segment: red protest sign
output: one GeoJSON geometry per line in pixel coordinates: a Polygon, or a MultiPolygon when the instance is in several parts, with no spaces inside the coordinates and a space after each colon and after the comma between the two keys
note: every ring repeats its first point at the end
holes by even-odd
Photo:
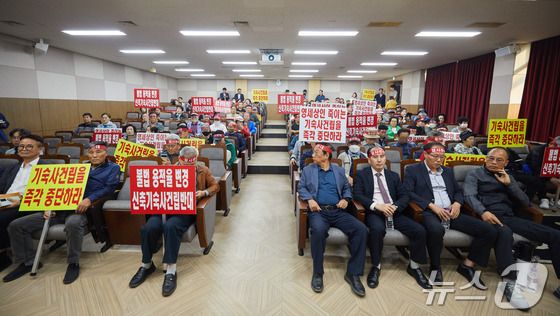
{"type": "Polygon", "coordinates": [[[130,196],[131,194],[130,206],[132,214],[196,214],[196,166],[130,166],[130,196]]]}
{"type": "Polygon", "coordinates": [[[159,89],[134,89],[134,107],[139,108],[156,108],[160,106],[159,99],[160,101],[159,89]]]}
{"type": "Polygon", "coordinates": [[[375,114],[371,114],[367,115],[352,115],[347,117],[347,135],[363,135],[366,129],[372,127],[376,127],[378,123],[378,116],[375,114]]]}
{"type": "Polygon", "coordinates": [[[192,97],[191,101],[192,111],[193,113],[212,115],[214,114],[214,98],[212,97],[192,97]]]}
{"type": "Polygon", "coordinates": [[[300,140],[308,142],[346,143],[347,116],[346,105],[335,103],[320,103],[314,102],[301,107],[300,118],[300,127],[299,134],[300,140]]]}
{"type": "Polygon", "coordinates": [[[116,144],[122,136],[122,130],[118,128],[95,128],[94,131],[93,138],[92,136],[93,141],[103,141],[109,144],[116,144]]]}
{"type": "Polygon", "coordinates": [[[217,100],[214,106],[214,112],[221,113],[231,113],[232,101],[229,101],[217,100]]]}
{"type": "Polygon", "coordinates": [[[301,106],[304,104],[304,96],[301,94],[278,94],[278,113],[283,114],[299,114],[301,106]]]}
{"type": "Polygon", "coordinates": [[[545,149],[543,162],[541,168],[541,177],[560,177],[560,148],[551,148],[549,147],[545,149]]]}

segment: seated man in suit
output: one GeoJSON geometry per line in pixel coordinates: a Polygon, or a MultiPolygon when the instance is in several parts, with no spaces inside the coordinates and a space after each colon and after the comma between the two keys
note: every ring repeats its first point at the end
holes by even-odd
{"type": "Polygon", "coordinates": [[[91,166],[84,194],[84,198],[79,204],[75,212],[68,211],[39,213],[25,216],[13,221],[8,228],[10,236],[12,250],[14,254],[15,262],[21,264],[3,278],[4,282],[10,282],[30,272],[36,251],[33,245],[33,234],[42,230],[44,225],[44,218],[51,217],[50,225],[65,223],[66,240],[68,248],[67,269],[63,280],[63,284],[69,284],[75,281],[79,275],[79,259],[81,254],[83,237],[87,224],[86,212],[95,200],[114,194],[120,180],[120,167],[116,164],[107,160],[107,146],[105,142],[94,142],[88,151],[88,155],[91,166]]]}
{"type": "Polygon", "coordinates": [[[373,147],[367,151],[370,168],[365,168],[359,171],[354,182],[354,198],[358,201],[367,209],[366,216],[366,223],[369,228],[369,245],[373,265],[367,277],[367,283],[370,288],[376,288],[379,282],[381,253],[386,232],[386,220],[393,221],[394,229],[398,230],[408,237],[410,241],[410,262],[407,268],[407,272],[414,277],[417,283],[424,289],[431,289],[432,287],[418,264],[427,263],[426,248],[426,232],[422,225],[403,214],[404,210],[408,206],[409,196],[396,173],[385,169],[386,157],[383,148],[373,147]]]}
{"type": "MultiPolygon", "coordinates": [[[[530,202],[527,196],[521,189],[515,179],[507,173],[504,169],[508,162],[508,151],[501,147],[496,147],[488,152],[484,167],[471,171],[465,179],[464,188],[465,200],[484,221],[493,225],[497,231],[497,237],[495,245],[496,260],[500,274],[515,261],[512,255],[513,237],[514,232],[530,240],[547,244],[550,250],[552,262],[557,278],[560,278],[560,231],[556,229],[518,217],[514,212],[515,205],[529,206],[530,202]]],[[[514,286],[515,274],[511,273],[505,276],[507,283],[504,292],[508,300],[511,298],[514,286]]],[[[553,292],[555,296],[560,299],[560,287],[553,292]]]]}
{"type": "Polygon", "coordinates": [[[360,276],[363,272],[365,260],[365,250],[367,238],[367,229],[363,223],[346,211],[348,204],[352,199],[352,195],[348,181],[344,173],[344,169],[329,162],[332,157],[332,149],[326,144],[318,144],[314,146],[313,157],[314,162],[303,169],[298,190],[301,199],[309,204],[308,220],[309,218],[311,248],[313,263],[313,274],[311,284],[313,291],[320,293],[323,289],[323,258],[329,227],[336,227],[348,236],[351,257],[348,263],[345,279],[350,285],[353,292],[360,297],[365,296],[365,290],[360,280],[360,276]]]}
{"type": "MultiPolygon", "coordinates": [[[[129,282],[129,288],[135,288],[142,284],[149,275],[153,273],[156,269],[155,265],[152,260],[153,254],[159,250],[159,241],[163,233],[164,239],[164,253],[163,262],[167,267],[162,288],[162,295],[165,297],[169,296],[175,291],[177,282],[177,269],[176,264],[182,237],[187,230],[196,220],[196,215],[168,215],[165,223],[163,223],[161,215],[149,215],[145,224],[141,230],[142,265],[129,282]]],[[[186,166],[196,166],[197,173],[196,184],[196,199],[199,200],[203,197],[213,195],[219,191],[219,185],[212,175],[209,169],[202,163],[197,163],[198,151],[195,147],[185,146],[180,152],[180,157],[177,165],[186,166]]]]}
{"type": "Polygon", "coordinates": [[[0,207],[0,271],[2,271],[11,265],[12,261],[8,255],[7,251],[10,246],[10,241],[7,228],[11,222],[19,217],[27,215],[32,213],[20,213],[19,208],[21,197],[24,194],[31,172],[33,166],[41,163],[40,156],[44,148],[43,143],[43,138],[36,135],[28,135],[21,138],[18,147],[18,155],[23,161],[9,168],[0,169],[0,195],[5,196],[7,201],[5,206],[0,207]]]}
{"type": "Polygon", "coordinates": [[[433,280],[437,286],[443,284],[443,279],[440,261],[440,257],[443,246],[443,237],[445,233],[444,223],[449,228],[465,233],[474,237],[470,248],[468,257],[457,267],[457,271],[470,282],[474,282],[474,286],[481,290],[486,290],[485,286],[481,279],[475,280],[475,263],[483,267],[487,266],[491,248],[495,241],[497,233],[491,224],[479,220],[473,217],[461,214],[461,206],[464,202],[462,190],[459,186],[454,176],[453,169],[442,166],[445,156],[445,147],[439,143],[432,142],[424,146],[425,158],[424,162],[409,166],[405,174],[404,183],[406,189],[409,193],[411,200],[423,209],[423,224],[427,232],[427,246],[431,264],[431,270],[434,275],[433,280]]]}

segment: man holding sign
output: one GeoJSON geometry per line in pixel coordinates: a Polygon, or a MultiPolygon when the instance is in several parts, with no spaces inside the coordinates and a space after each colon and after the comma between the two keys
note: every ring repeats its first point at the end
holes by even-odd
{"type": "MultiPolygon", "coordinates": [[[[159,241],[163,232],[164,238],[164,252],[163,263],[167,264],[167,268],[162,289],[162,295],[166,297],[171,295],[176,288],[177,281],[176,264],[181,241],[182,237],[185,232],[196,220],[196,215],[186,215],[175,214],[167,216],[165,223],[160,215],[149,215],[146,224],[142,227],[141,232],[142,263],[136,274],[132,278],[129,283],[129,288],[135,288],[142,284],[148,276],[154,272],[156,268],[152,260],[153,254],[159,250],[159,241]]],[[[186,146],[180,152],[178,166],[196,166],[196,197],[197,201],[202,197],[214,195],[219,190],[219,186],[208,168],[202,164],[197,164],[198,151],[195,147],[186,146]]]]}
{"type": "MultiPolygon", "coordinates": [[[[85,187],[84,197],[77,204],[74,212],[56,212],[47,211],[43,214],[37,213],[20,218],[12,222],[8,228],[10,236],[12,250],[14,254],[15,262],[20,264],[15,269],[3,278],[3,282],[10,282],[22,276],[31,271],[33,261],[35,257],[35,250],[33,246],[33,234],[41,230],[44,225],[44,219],[50,218],[50,224],[56,224],[65,223],[65,230],[68,249],[68,265],[63,284],[69,284],[75,281],[79,275],[79,260],[82,248],[83,237],[87,223],[86,212],[95,200],[113,194],[119,182],[120,170],[118,165],[107,160],[107,147],[105,142],[93,142],[88,152],[88,156],[91,166],[85,187]]],[[[46,191],[52,186],[62,183],[46,183],[46,191]]],[[[71,176],[67,175],[66,179],[68,184],[71,176]]],[[[24,197],[23,203],[26,203],[27,193],[24,197]]],[[[82,175],[74,175],[77,180],[82,175]]],[[[56,195],[53,200],[59,202],[56,195]]],[[[49,197],[41,199],[41,203],[49,197]]],[[[60,173],[58,178],[63,178],[60,173]]],[[[69,169],[73,165],[67,165],[69,169]]]]}

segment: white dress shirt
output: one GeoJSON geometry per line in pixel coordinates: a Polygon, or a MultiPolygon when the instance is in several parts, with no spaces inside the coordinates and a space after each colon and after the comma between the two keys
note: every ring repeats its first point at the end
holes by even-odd
{"type": "MultiPolygon", "coordinates": [[[[381,191],[378,185],[377,178],[376,174],[379,173],[373,168],[371,168],[373,175],[374,191],[373,198],[373,202],[370,206],[370,210],[375,210],[376,203],[385,204],[382,196],[381,191]]],[[[385,173],[385,169],[384,169],[380,172],[381,174],[381,181],[386,191],[389,198],[390,202],[389,204],[393,204],[393,201],[390,194],[386,180],[385,173]]]]}
{"type": "Polygon", "coordinates": [[[22,163],[18,172],[12,184],[6,193],[8,194],[13,193],[20,193],[20,195],[23,195],[25,191],[30,175],[33,166],[38,164],[39,158],[38,156],[37,158],[26,165],[25,163],[22,163]]]}

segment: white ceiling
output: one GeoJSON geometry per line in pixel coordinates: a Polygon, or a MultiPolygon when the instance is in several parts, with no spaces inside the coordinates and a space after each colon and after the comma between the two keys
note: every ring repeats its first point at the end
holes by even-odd
{"type": "Polygon", "coordinates": [[[56,0],[42,1],[26,0],[8,1],[0,1],[0,20],[12,20],[25,24],[17,27],[0,22],[0,33],[33,41],[43,38],[53,46],[146,70],[156,66],[158,73],[180,78],[190,74],[174,72],[174,66],[154,65],[151,61],[162,59],[170,60],[185,59],[191,63],[185,67],[201,68],[221,79],[239,78],[239,74],[230,71],[235,66],[220,64],[225,60],[239,60],[256,61],[260,59],[259,48],[284,48],[284,66],[257,66],[268,79],[286,79],[290,69],[320,69],[314,78],[333,79],[353,69],[374,69],[380,71],[375,74],[364,74],[364,79],[382,80],[405,73],[483,54],[512,43],[530,42],[560,34],[560,0],[521,1],[517,0],[395,0],[388,1],[341,0],[243,0],[233,1],[199,0],[184,1],[174,0],[159,1],[149,0],[56,0]],[[473,22],[504,22],[503,26],[497,28],[477,29],[483,33],[475,38],[450,39],[416,38],[415,33],[424,30],[461,30],[473,22]],[[178,32],[183,29],[236,29],[241,33],[241,37],[203,38],[184,37],[178,32]],[[120,29],[128,36],[110,38],[74,37],[61,33],[62,29],[120,29]],[[304,30],[356,30],[360,32],[357,37],[341,38],[319,38],[297,37],[297,31],[304,30]],[[393,57],[379,55],[383,50],[426,50],[429,55],[418,57],[393,57]],[[142,56],[121,54],[118,49],[136,49],[157,48],[167,51],[162,55],[142,56]],[[206,49],[251,49],[251,55],[208,55],[206,49]],[[340,54],[333,56],[305,56],[292,54],[296,50],[338,50],[340,54]],[[372,21],[402,21],[400,27],[386,28],[366,27],[372,21]],[[397,67],[361,67],[360,62],[399,62],[397,67]],[[292,61],[325,61],[327,66],[290,66],[292,61]],[[133,20],[138,26],[121,25],[117,21],[133,20]],[[248,21],[249,25],[236,28],[233,21],[248,21]]]}

